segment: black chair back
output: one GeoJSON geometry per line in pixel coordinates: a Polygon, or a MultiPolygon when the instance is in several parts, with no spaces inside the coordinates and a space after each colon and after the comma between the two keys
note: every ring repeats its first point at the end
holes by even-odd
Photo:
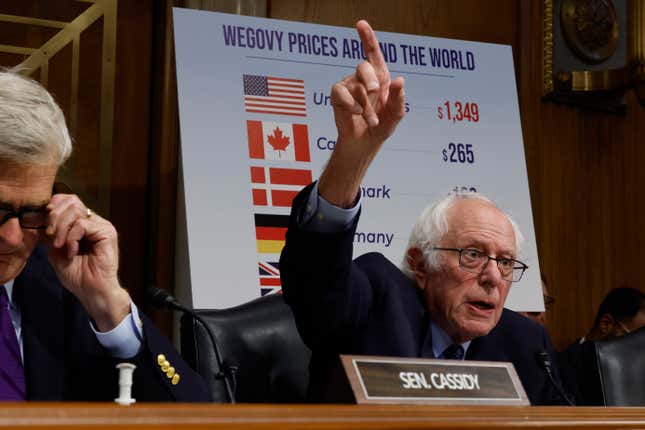
{"type": "MultiPolygon", "coordinates": [[[[233,389],[237,402],[291,403],[305,402],[308,382],[308,368],[310,352],[301,339],[296,328],[292,312],[280,295],[268,295],[239,306],[221,310],[195,310],[205,320],[215,335],[224,366],[233,369],[234,379],[233,389]]],[[[223,380],[215,377],[224,369],[220,369],[211,343],[204,327],[187,314],[181,318],[181,343],[182,355],[195,370],[202,375],[209,385],[213,399],[217,402],[229,402],[223,380]]]]}
{"type": "Polygon", "coordinates": [[[621,337],[605,341],[595,341],[599,372],[605,405],[610,406],[645,406],[645,327],[621,337]]]}

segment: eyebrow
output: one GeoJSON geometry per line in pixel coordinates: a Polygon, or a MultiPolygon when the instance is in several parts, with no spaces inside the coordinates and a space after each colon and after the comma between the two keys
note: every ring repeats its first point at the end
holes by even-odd
{"type": "MultiPolygon", "coordinates": [[[[472,248],[476,248],[483,249],[487,248],[487,244],[478,240],[470,239],[464,242],[470,244],[462,247],[463,249],[472,248]]],[[[496,257],[500,258],[515,259],[516,257],[515,253],[508,249],[503,249],[497,253],[496,257]]]]}

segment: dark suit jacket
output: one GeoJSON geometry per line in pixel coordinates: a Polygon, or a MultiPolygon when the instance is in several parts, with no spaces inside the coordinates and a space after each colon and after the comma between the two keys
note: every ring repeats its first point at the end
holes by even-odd
{"type": "Polygon", "coordinates": [[[131,362],[137,366],[133,379],[132,397],[139,401],[209,401],[209,395],[203,380],[181,358],[165,337],[161,335],[144,315],[140,314],[143,322],[144,341],[140,352],[132,359],[113,359],[99,343],[89,325],[89,317],[76,298],[61,285],[47,259],[47,250],[43,247],[37,247],[14,284],[14,297],[21,310],[25,378],[27,400],[38,400],[113,401],[118,395],[118,372],[114,366],[121,362],[131,362]],[[181,378],[175,386],[157,364],[157,354],[164,354],[181,378]]]}
{"type": "MultiPolygon", "coordinates": [[[[352,261],[352,246],[356,223],[348,230],[331,234],[318,233],[300,229],[299,222],[301,210],[306,203],[310,187],[299,194],[294,201],[286,242],[280,262],[283,293],[285,300],[292,308],[300,334],[313,353],[310,365],[310,396],[314,401],[340,400],[333,385],[337,383],[340,372],[338,354],[353,354],[432,358],[432,345],[429,315],[425,308],[414,283],[382,255],[375,253],[366,254],[352,261]]],[[[467,352],[467,359],[513,362],[532,405],[564,403],[551,387],[544,370],[538,364],[535,354],[544,350],[554,356],[549,338],[543,327],[509,310],[505,309],[498,325],[486,336],[473,340],[467,352]]]]}

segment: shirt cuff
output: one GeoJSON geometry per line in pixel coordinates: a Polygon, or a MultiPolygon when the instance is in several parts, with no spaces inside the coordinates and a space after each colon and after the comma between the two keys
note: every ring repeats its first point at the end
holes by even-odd
{"type": "Polygon", "coordinates": [[[124,359],[130,358],[136,355],[140,350],[143,340],[143,325],[139,316],[138,307],[131,301],[131,312],[114,328],[107,332],[98,332],[90,320],[90,327],[95,334],[100,344],[115,358],[124,359]]]}
{"type": "Polygon", "coordinates": [[[355,204],[352,208],[344,209],[330,203],[318,194],[318,182],[316,182],[313,187],[309,196],[306,206],[302,212],[302,216],[299,223],[301,227],[307,230],[322,233],[336,233],[345,230],[351,226],[358,215],[360,209],[361,199],[360,192],[355,204]]]}

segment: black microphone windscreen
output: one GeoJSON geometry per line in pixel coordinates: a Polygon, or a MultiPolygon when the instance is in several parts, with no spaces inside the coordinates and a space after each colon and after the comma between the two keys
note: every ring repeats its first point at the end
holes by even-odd
{"type": "Polygon", "coordinates": [[[146,302],[158,308],[168,308],[171,303],[175,301],[174,299],[170,294],[163,290],[154,286],[148,286],[146,290],[146,302]]]}
{"type": "Polygon", "coordinates": [[[550,368],[551,364],[550,358],[548,353],[546,351],[542,351],[537,353],[536,354],[536,358],[538,362],[541,366],[546,368],[550,368]]]}

